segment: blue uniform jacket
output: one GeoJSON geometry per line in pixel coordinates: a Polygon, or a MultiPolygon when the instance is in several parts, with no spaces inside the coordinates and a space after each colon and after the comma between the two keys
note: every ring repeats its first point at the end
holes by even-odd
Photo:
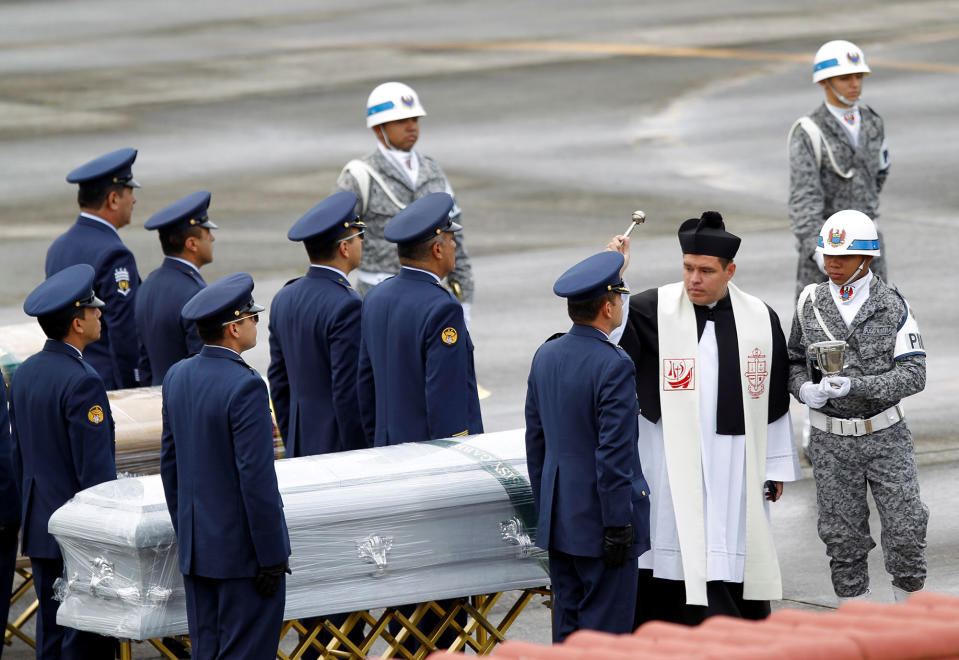
{"type": "Polygon", "coordinates": [[[137,387],[136,371],[139,351],[134,311],[134,301],[140,280],[133,254],[123,243],[115,230],[98,221],[80,215],[72,227],[53,242],[46,253],[46,278],[69,266],[82,263],[90,264],[95,269],[94,292],[103,302],[101,339],[85,347],[84,358],[100,375],[107,390],[137,387]]]}
{"type": "Polygon", "coordinates": [[[358,395],[365,433],[374,446],[388,445],[481,433],[483,429],[475,378],[472,341],[466,328],[461,304],[428,273],[403,268],[398,275],[372,288],[364,300],[362,318],[362,339],[359,358],[358,395]]]}
{"type": "Polygon", "coordinates": [[[57,559],[61,557],[58,545],[46,529],[51,514],[79,491],[116,478],[114,424],[105,388],[98,374],[72,346],[62,342],[48,339],[42,351],[28,358],[16,371],[10,389],[10,412],[13,442],[13,460],[22,501],[22,553],[34,559],[57,559]]]}
{"type": "Polygon", "coordinates": [[[0,374],[0,525],[15,523],[21,520],[20,498],[12,461],[12,443],[7,402],[6,385],[2,374],[0,374]]]}
{"type": "Polygon", "coordinates": [[[356,385],[357,362],[360,341],[361,299],[341,274],[327,268],[311,267],[306,275],[287,285],[276,294],[271,305],[269,331],[271,358],[268,376],[277,422],[289,456],[306,456],[368,447],[359,418],[356,385]]]}
{"type": "Polygon", "coordinates": [[[205,345],[199,354],[171,366],[163,383],[161,458],[161,475],[170,516],[178,541],[179,568],[183,574],[220,579],[254,577],[258,567],[278,565],[290,556],[290,544],[273,461],[273,430],[266,384],[235,352],[222,347],[205,345]]]}
{"type": "Polygon", "coordinates": [[[184,321],[181,316],[182,307],[198,291],[207,285],[197,270],[182,262],[166,257],[160,267],[153,271],[137,290],[135,305],[135,322],[142,347],[140,363],[141,385],[161,385],[168,369],[176,362],[199,352],[203,345],[193,322],[184,321]]]}
{"type": "Polygon", "coordinates": [[[611,344],[598,329],[576,324],[565,334],[540,346],[534,357],[529,377],[525,412],[527,463],[538,522],[536,546],[582,557],[601,557],[604,527],[632,524],[634,532],[633,557],[649,550],[649,489],[642,473],[638,451],[638,410],[633,362],[622,349],[611,344]]]}

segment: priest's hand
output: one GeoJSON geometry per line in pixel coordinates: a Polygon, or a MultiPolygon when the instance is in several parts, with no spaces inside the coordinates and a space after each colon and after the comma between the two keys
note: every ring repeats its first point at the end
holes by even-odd
{"type": "Polygon", "coordinates": [[[270,598],[276,593],[280,586],[284,573],[292,573],[286,561],[276,565],[258,568],[257,573],[254,579],[254,586],[255,590],[260,597],[266,599],[270,598]]]}
{"type": "Polygon", "coordinates": [[[772,502],[776,502],[781,498],[783,490],[783,482],[779,481],[767,480],[764,485],[764,491],[765,499],[772,502]]]}
{"type": "Polygon", "coordinates": [[[800,386],[799,396],[800,400],[812,409],[822,408],[830,397],[824,390],[821,383],[817,384],[807,381],[800,386]]]}
{"type": "Polygon", "coordinates": [[[823,390],[829,398],[838,398],[846,396],[850,392],[851,383],[850,378],[842,376],[832,376],[823,378],[821,384],[823,390]]]}
{"type": "Polygon", "coordinates": [[[606,247],[606,251],[616,251],[622,253],[624,256],[624,263],[620,271],[620,278],[623,279],[630,260],[630,251],[629,247],[630,243],[630,238],[622,235],[618,235],[613,237],[606,247]]]}
{"type": "Polygon", "coordinates": [[[602,558],[605,566],[612,569],[621,567],[629,560],[630,550],[634,542],[633,529],[630,522],[626,525],[618,527],[608,527],[604,528],[603,549],[603,554],[602,558]]]}

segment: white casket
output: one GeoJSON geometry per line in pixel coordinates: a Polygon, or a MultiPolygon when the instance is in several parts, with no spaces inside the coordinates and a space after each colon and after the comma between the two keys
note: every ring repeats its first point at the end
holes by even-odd
{"type": "MultiPolygon", "coordinates": [[[[275,465],[292,544],[285,616],[290,619],[545,585],[549,583],[543,553],[531,546],[527,527],[533,524],[522,429],[454,440],[419,443],[276,461],[275,465]]],[[[182,578],[178,570],[175,540],[158,475],[116,480],[83,491],[54,513],[48,526],[63,551],[67,575],[57,619],[59,624],[117,637],[141,640],[188,632],[182,578]]]]}

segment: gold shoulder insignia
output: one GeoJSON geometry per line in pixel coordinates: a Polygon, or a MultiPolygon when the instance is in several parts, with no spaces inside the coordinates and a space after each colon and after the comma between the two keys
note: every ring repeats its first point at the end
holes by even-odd
{"type": "Polygon", "coordinates": [[[104,415],[102,407],[99,405],[94,405],[89,409],[88,413],[88,417],[89,421],[95,424],[101,423],[104,419],[104,415]]]}
{"type": "Polygon", "coordinates": [[[456,343],[458,339],[458,334],[455,328],[451,327],[447,327],[442,331],[441,336],[443,342],[448,345],[452,345],[456,343]]]}

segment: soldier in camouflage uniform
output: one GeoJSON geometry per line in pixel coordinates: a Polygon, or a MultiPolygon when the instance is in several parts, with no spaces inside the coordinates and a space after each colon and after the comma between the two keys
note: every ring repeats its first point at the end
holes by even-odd
{"type": "MultiPolygon", "coordinates": [[[[848,41],[832,41],[823,45],[816,54],[813,79],[824,88],[826,99],[810,116],[801,118],[794,123],[788,137],[790,173],[789,217],[798,252],[796,295],[809,283],[826,281],[822,265],[815,251],[818,232],[824,220],[837,211],[848,209],[860,210],[874,220],[878,219],[879,194],[887,177],[890,163],[882,119],[868,106],[858,103],[864,77],[870,70],[860,49],[848,41]]],[[[871,267],[872,272],[886,281],[885,261],[877,257],[871,267]]]]}
{"type": "Polygon", "coordinates": [[[886,570],[891,576],[896,601],[923,587],[927,570],[924,554],[928,512],[920,497],[913,443],[899,400],[922,390],[925,384],[925,354],[917,324],[904,298],[868,269],[872,257],[879,252],[877,231],[867,215],[848,209],[832,215],[823,226],[819,243],[831,281],[807,286],[800,295],[788,345],[790,364],[790,392],[810,407],[812,433],[808,451],[816,482],[819,514],[818,531],[827,548],[835,593],[842,599],[869,594],[867,554],[876,545],[869,534],[866,486],[871,489],[882,524],[881,538],[886,570]],[[842,376],[819,377],[806,352],[811,343],[843,339],[847,345],[842,376]]]}
{"type": "MultiPolygon", "coordinates": [[[[367,225],[362,261],[357,273],[358,281],[356,289],[362,297],[374,285],[398,272],[400,267],[395,246],[383,238],[384,227],[391,218],[413,201],[434,192],[445,192],[454,197],[452,219],[462,224],[461,212],[446,176],[434,159],[414,151],[413,147],[418,137],[418,118],[427,115],[414,90],[403,83],[387,82],[374,89],[367,102],[367,125],[377,137],[377,149],[363,158],[347,162],[334,187],[334,192],[348,190],[359,196],[359,217],[367,225]]],[[[463,304],[467,323],[474,292],[472,269],[462,231],[456,239],[456,266],[447,279],[450,287],[463,304]]]]}

